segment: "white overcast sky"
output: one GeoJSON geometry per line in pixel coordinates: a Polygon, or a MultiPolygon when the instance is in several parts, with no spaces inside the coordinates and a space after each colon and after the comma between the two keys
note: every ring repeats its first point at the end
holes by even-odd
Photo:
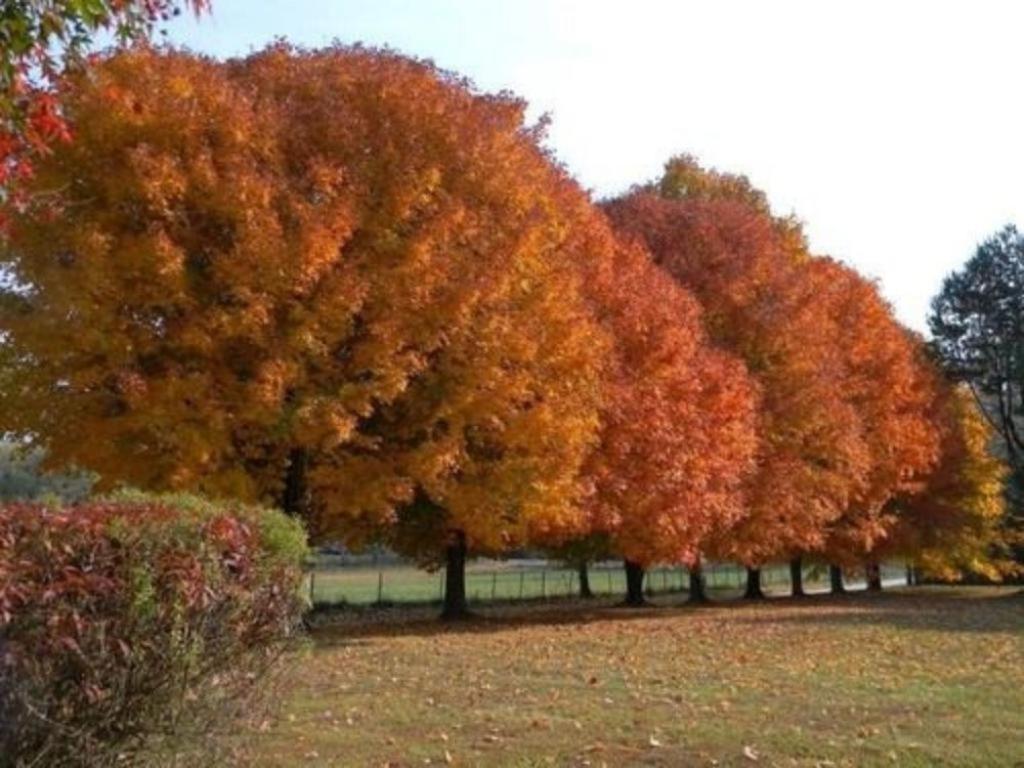
{"type": "Polygon", "coordinates": [[[168,39],[216,56],[243,54],[280,36],[312,47],[338,40],[390,46],[469,76],[484,90],[510,89],[529,100],[535,113],[552,114],[551,145],[583,185],[603,197],[655,176],[666,158],[684,150],[723,170],[745,173],[768,194],[778,213],[794,212],[804,220],[814,251],[835,255],[876,279],[904,322],[923,331],[930,299],[944,275],[969,257],[977,243],[1008,222],[1024,223],[1024,2],[804,1],[727,2],[560,0],[214,0],[213,16],[175,21],[168,39]]]}

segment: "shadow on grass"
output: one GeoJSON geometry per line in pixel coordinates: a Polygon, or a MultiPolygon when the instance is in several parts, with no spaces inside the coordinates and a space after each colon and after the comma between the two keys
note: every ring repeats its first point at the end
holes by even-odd
{"type": "MultiPolygon", "coordinates": [[[[1024,634],[1024,588],[918,587],[879,593],[856,593],[830,600],[827,604],[833,607],[846,607],[850,610],[806,611],[790,611],[770,618],[774,623],[790,625],[848,627],[860,625],[886,626],[897,629],[966,633],[1014,632],[1024,634]]],[[[735,621],[752,625],[765,620],[765,616],[738,616],[735,621]]]]}
{"type": "Polygon", "coordinates": [[[725,621],[755,624],[766,622],[815,626],[887,625],[898,628],[960,632],[1024,631],[1024,590],[1001,588],[919,587],[897,589],[880,593],[850,592],[844,595],[818,594],[799,598],[777,597],[754,601],[733,598],[700,605],[686,604],[686,592],[655,597],[648,606],[636,608],[624,606],[615,599],[568,599],[555,602],[520,604],[515,603],[474,606],[474,617],[451,624],[439,621],[439,606],[426,605],[342,611],[322,615],[310,633],[317,648],[361,644],[377,637],[414,636],[441,636],[453,634],[486,634],[536,626],[577,627],[599,622],[644,621],[689,617],[707,620],[719,616],[725,621]]]}

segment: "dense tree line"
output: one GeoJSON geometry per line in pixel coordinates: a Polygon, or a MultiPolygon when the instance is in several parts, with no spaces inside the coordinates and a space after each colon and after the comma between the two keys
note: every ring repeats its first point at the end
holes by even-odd
{"type": "Polygon", "coordinates": [[[989,429],[972,399],[940,373],[922,340],[898,324],[874,284],[836,261],[810,253],[797,220],[773,216],[764,196],[743,178],[706,170],[687,156],[671,159],[662,177],[597,207],[542,147],[543,127],[524,123],[525,103],[509,94],[482,95],[460,77],[390,52],[339,46],[312,52],[279,45],[226,64],[172,50],[118,52],[66,77],[57,93],[76,140],[55,144],[2,206],[6,225],[0,261],[8,276],[0,313],[4,360],[0,401],[4,430],[46,448],[50,466],[77,466],[99,473],[100,487],[124,484],[272,503],[304,518],[315,535],[357,546],[382,542],[428,566],[447,566],[446,614],[465,611],[465,558],[529,546],[567,553],[579,561],[610,554],[626,561],[630,602],[642,601],[643,569],[658,561],[689,565],[698,597],[702,558],[734,558],[749,567],[756,597],[758,568],[769,561],[820,558],[839,566],[875,565],[882,556],[903,556],[938,574],[999,569],[1002,468],[987,453],[989,429]]]}

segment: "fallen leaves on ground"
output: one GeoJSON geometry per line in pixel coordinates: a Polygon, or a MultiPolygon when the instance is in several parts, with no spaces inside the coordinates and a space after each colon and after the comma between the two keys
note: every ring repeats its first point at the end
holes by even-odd
{"type": "Polygon", "coordinates": [[[296,665],[290,698],[271,725],[256,724],[244,737],[247,764],[256,766],[327,765],[599,766],[778,765],[795,766],[1012,765],[1024,724],[1024,597],[1007,588],[916,589],[899,593],[732,604],[697,611],[667,604],[645,611],[621,611],[604,605],[507,607],[457,627],[442,626],[430,616],[380,625],[346,621],[315,630],[313,647],[296,665]]]}

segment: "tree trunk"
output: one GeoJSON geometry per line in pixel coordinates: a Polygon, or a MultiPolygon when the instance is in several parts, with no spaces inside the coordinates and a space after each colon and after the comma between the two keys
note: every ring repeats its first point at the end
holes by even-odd
{"type": "Polygon", "coordinates": [[[302,448],[294,448],[289,453],[285,476],[285,481],[281,497],[280,504],[282,511],[290,516],[304,519],[308,517],[310,503],[307,479],[308,457],[307,451],[302,448]]]}
{"type": "Polygon", "coordinates": [[[875,592],[879,592],[883,589],[880,566],[878,562],[870,562],[866,564],[866,570],[867,590],[875,592]]]}
{"type": "Polygon", "coordinates": [[[831,594],[844,594],[846,591],[843,581],[843,574],[841,566],[831,565],[830,564],[829,569],[831,588],[831,594]]]}
{"type": "Polygon", "coordinates": [[[758,600],[766,598],[762,589],[761,582],[761,572],[760,568],[752,568],[748,567],[746,570],[747,574],[746,588],[744,596],[746,599],[758,600]]]}
{"type": "Polygon", "coordinates": [[[625,604],[629,606],[642,606],[646,604],[643,592],[643,583],[645,573],[643,567],[634,562],[628,560],[624,561],[627,586],[627,591],[625,604]]]}
{"type": "Polygon", "coordinates": [[[793,597],[802,597],[806,595],[803,584],[802,569],[802,563],[801,558],[797,557],[790,561],[791,593],[793,597]]]}
{"type": "Polygon", "coordinates": [[[467,605],[465,583],[465,569],[467,552],[465,532],[459,530],[452,530],[450,534],[449,542],[446,549],[446,561],[445,590],[443,608],[441,618],[446,621],[462,619],[469,616],[467,605]]]}
{"type": "Polygon", "coordinates": [[[579,563],[578,568],[580,598],[589,599],[593,597],[593,593],[590,585],[589,576],[588,563],[584,560],[579,563]]]}
{"type": "Polygon", "coordinates": [[[906,582],[907,586],[914,586],[916,582],[916,575],[914,567],[911,563],[906,563],[906,582]]]}
{"type": "Polygon", "coordinates": [[[693,566],[689,568],[689,595],[688,602],[694,604],[705,604],[710,602],[706,592],[703,574],[702,563],[698,560],[693,566]]]}

